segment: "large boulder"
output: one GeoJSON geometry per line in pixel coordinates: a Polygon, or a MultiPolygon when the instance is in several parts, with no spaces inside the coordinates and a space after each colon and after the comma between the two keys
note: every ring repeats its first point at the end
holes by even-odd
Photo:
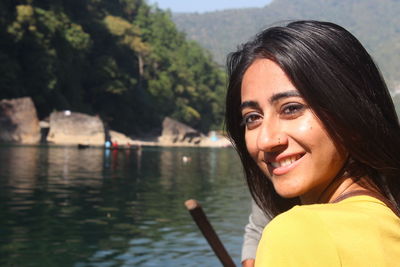
{"type": "Polygon", "coordinates": [[[47,141],[54,144],[67,145],[83,144],[84,145],[104,145],[105,139],[104,127],[103,123],[99,117],[75,112],[64,111],[60,112],[53,112],[51,113],[49,122],[50,126],[49,132],[47,137],[47,141]]]}
{"type": "Polygon", "coordinates": [[[0,142],[11,142],[25,144],[37,144],[40,140],[40,129],[36,109],[31,98],[27,97],[22,98],[12,99],[4,99],[0,101],[0,142]]]}
{"type": "Polygon", "coordinates": [[[158,140],[161,145],[182,146],[189,145],[200,145],[205,136],[198,131],[182,123],[172,119],[166,116],[162,124],[162,133],[158,140]]]}

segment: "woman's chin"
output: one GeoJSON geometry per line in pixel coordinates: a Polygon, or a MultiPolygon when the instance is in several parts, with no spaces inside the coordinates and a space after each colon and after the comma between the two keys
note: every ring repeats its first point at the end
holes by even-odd
{"type": "Polygon", "coordinates": [[[302,192],[298,190],[294,189],[292,190],[288,190],[287,188],[279,190],[281,189],[279,188],[275,188],[275,190],[280,197],[288,199],[293,198],[294,198],[298,197],[302,195],[302,192]]]}
{"type": "Polygon", "coordinates": [[[278,192],[278,196],[279,195],[283,198],[288,199],[299,197],[299,195],[295,194],[280,194],[278,192]]]}

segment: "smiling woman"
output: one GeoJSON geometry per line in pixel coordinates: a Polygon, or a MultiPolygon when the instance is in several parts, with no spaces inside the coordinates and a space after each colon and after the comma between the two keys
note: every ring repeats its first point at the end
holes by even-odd
{"type": "Polygon", "coordinates": [[[367,266],[392,266],[400,260],[400,221],[399,214],[400,190],[400,127],[387,87],[372,59],[356,38],[343,28],[332,23],[312,21],[297,21],[282,27],[274,27],[263,31],[228,58],[229,83],[226,101],[226,124],[228,133],[241,158],[251,194],[258,205],[268,216],[276,216],[265,229],[257,251],[256,266],[367,266]],[[383,219],[378,222],[374,221],[378,217],[383,219]]]}
{"type": "Polygon", "coordinates": [[[272,183],[276,192],[281,196],[287,198],[300,197],[302,203],[317,203],[324,190],[343,166],[347,156],[343,149],[335,145],[324,129],[322,124],[278,65],[269,59],[257,59],[246,71],[242,81],[241,97],[242,101],[242,115],[245,126],[245,142],[250,155],[272,183]]]}

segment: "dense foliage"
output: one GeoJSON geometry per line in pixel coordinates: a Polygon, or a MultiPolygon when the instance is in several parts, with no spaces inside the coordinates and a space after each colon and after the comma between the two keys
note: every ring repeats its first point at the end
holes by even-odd
{"type": "Polygon", "coordinates": [[[178,28],[186,32],[189,38],[197,41],[212,52],[217,62],[224,64],[227,53],[233,51],[239,43],[244,42],[261,29],[280,22],[299,19],[311,19],[332,21],[347,28],[358,37],[371,53],[379,65],[391,88],[400,87],[400,78],[398,72],[400,68],[400,1],[396,0],[316,0],[274,0],[263,8],[238,9],[198,14],[172,14],[178,28]]]}
{"type": "Polygon", "coordinates": [[[98,115],[113,128],[129,134],[144,135],[159,129],[160,123],[165,116],[170,116],[205,132],[220,125],[222,121],[223,107],[222,103],[225,79],[223,70],[217,67],[208,53],[195,42],[186,40],[185,35],[177,30],[169,13],[147,4],[145,0],[1,0],[0,5],[0,99],[31,96],[35,103],[41,118],[48,116],[51,111],[68,109],[98,115]]]}

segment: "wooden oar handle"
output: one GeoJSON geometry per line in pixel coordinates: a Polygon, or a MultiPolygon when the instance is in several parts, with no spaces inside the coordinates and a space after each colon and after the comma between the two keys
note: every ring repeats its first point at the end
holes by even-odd
{"type": "Polygon", "coordinates": [[[193,199],[188,199],[190,200],[185,201],[185,205],[194,220],[216,255],[225,267],[234,267],[235,265],[232,259],[226,250],[207,218],[201,206],[197,201],[193,199]]]}

